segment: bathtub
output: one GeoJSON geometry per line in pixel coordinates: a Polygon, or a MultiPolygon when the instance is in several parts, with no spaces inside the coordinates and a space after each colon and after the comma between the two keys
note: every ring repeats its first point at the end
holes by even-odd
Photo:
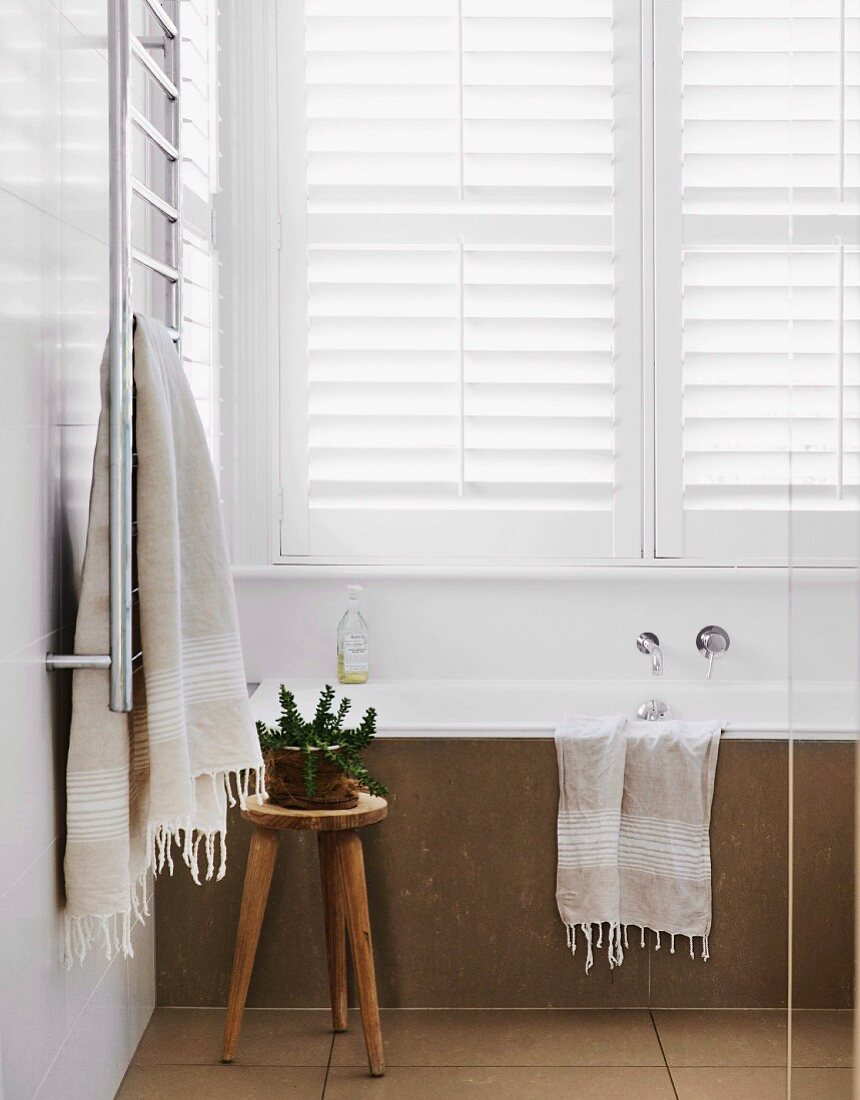
{"type": "MultiPolygon", "coordinates": [[[[353,702],[352,717],[373,706],[378,714],[378,737],[417,738],[545,738],[551,735],[560,716],[566,712],[593,714],[627,713],[633,716],[641,703],[654,696],[667,702],[675,716],[693,719],[719,718],[728,739],[757,739],[852,740],[857,734],[860,705],[857,685],[843,682],[814,682],[787,685],[785,681],[752,683],[726,680],[698,681],[649,678],[616,682],[608,681],[371,680],[367,685],[337,685],[339,697],[346,694],[353,702]]],[[[265,680],[254,688],[251,703],[254,718],[271,724],[277,716],[279,680],[265,680]]],[[[324,680],[292,679],[285,675],[284,682],[293,691],[302,714],[310,718],[324,680]]]]}

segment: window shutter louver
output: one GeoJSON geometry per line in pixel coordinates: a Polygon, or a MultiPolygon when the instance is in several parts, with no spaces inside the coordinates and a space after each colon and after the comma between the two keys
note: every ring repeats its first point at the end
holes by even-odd
{"type": "Polygon", "coordinates": [[[181,0],[180,29],[182,43],[181,70],[183,214],[182,297],[183,316],[182,349],[183,362],[217,469],[217,326],[215,322],[217,274],[211,234],[213,194],[217,189],[216,129],[217,125],[216,0],[181,0]]]}
{"type": "Polygon", "coordinates": [[[611,0],[538,0],[527,7],[509,0],[432,3],[427,0],[306,0],[303,16],[281,5],[282,216],[286,222],[281,264],[286,360],[284,371],[284,554],[345,557],[554,557],[638,555],[640,551],[639,193],[638,14],[611,0]]]}
{"type": "Polygon", "coordinates": [[[860,242],[857,213],[860,194],[860,3],[856,0],[727,0],[717,6],[707,0],[681,0],[657,6],[657,395],[658,554],[723,559],[854,557],[860,482],[860,242]]]}

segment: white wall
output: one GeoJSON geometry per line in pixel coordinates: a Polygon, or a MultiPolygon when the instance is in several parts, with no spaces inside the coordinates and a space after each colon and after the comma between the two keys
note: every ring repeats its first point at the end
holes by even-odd
{"type": "Polygon", "coordinates": [[[68,705],[61,677],[46,674],[43,654],[70,644],[60,630],[74,618],[73,576],[79,573],[98,405],[98,367],[107,326],[107,77],[104,0],[6,0],[0,41],[0,395],[0,704],[4,723],[0,751],[0,1095],[9,1100],[34,1097],[97,1100],[113,1096],[154,1003],[154,951],[152,927],[136,930],[134,962],[93,955],[85,967],[67,973],[61,960],[61,925],[65,742],[68,705]]]}
{"type": "Polygon", "coordinates": [[[253,681],[271,678],[330,678],[335,677],[335,631],[344,607],[347,580],[363,582],[371,635],[371,674],[375,679],[634,680],[649,674],[648,659],[637,651],[634,640],[643,629],[660,636],[667,680],[705,683],[706,664],[694,646],[698,630],[713,622],[731,634],[731,650],[715,665],[714,680],[778,684],[820,682],[854,683],[859,662],[857,577],[853,570],[717,569],[641,567],[587,567],[541,577],[510,573],[481,578],[476,575],[399,575],[368,569],[335,576],[322,569],[275,566],[264,569],[237,569],[236,580],[247,676],[253,681]]]}

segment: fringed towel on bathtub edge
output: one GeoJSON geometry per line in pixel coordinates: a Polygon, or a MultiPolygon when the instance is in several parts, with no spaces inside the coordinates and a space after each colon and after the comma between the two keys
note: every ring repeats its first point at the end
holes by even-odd
{"type": "Polygon", "coordinates": [[[711,808],[721,729],[717,722],[632,722],[620,716],[606,718],[566,717],[556,732],[559,781],[557,904],[574,954],[578,930],[586,944],[586,973],[592,968],[594,947],[603,947],[603,925],[607,925],[607,956],[611,968],[622,963],[630,924],[639,927],[642,947],[646,927],[656,932],[658,950],[665,934],[674,953],[676,936],[688,937],[692,956],[696,937],[702,939],[702,957],[707,959],[711,917],[711,889],[709,832],[711,808]]]}
{"type": "MultiPolygon", "coordinates": [[[[108,677],[104,671],[74,671],[70,746],[67,767],[66,958],[83,960],[93,939],[101,937],[108,958],[119,949],[130,957],[132,921],[147,915],[146,875],[173,866],[172,844],[176,842],[195,882],[199,882],[199,860],[205,858],[207,880],[215,875],[217,846],[219,880],[226,873],[226,804],[245,803],[253,774],[258,798],[263,794],[262,759],[248,701],[233,589],[218,494],[203,430],[189,386],[166,327],[136,316],[134,344],[137,468],[137,575],[143,668],[134,673],[134,715],[110,712],[108,677]]],[[[108,410],[107,354],[102,365],[102,408],[96,442],[87,539],[75,638],[75,653],[108,653],[108,410]]]]}

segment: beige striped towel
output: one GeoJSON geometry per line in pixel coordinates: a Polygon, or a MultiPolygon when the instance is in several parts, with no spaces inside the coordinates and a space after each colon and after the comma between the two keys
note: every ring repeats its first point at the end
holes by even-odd
{"type": "Polygon", "coordinates": [[[568,943],[575,954],[577,928],[586,942],[586,972],[593,965],[593,948],[603,946],[603,926],[607,924],[607,956],[611,967],[622,963],[630,924],[639,927],[642,947],[646,927],[656,932],[656,947],[660,950],[662,934],[668,935],[673,953],[677,935],[689,938],[692,957],[695,937],[702,939],[702,957],[707,959],[711,919],[710,816],[721,729],[717,722],[632,722],[620,717],[597,719],[567,717],[556,730],[559,782],[557,904],[567,929],[568,943]]]}
{"type": "MultiPolygon", "coordinates": [[[[108,958],[118,949],[131,956],[131,927],[146,914],[146,875],[173,866],[172,844],[177,843],[196,883],[202,846],[207,878],[218,877],[226,873],[226,803],[245,802],[252,773],[262,793],[262,759],[248,701],[231,576],[219,499],[202,425],[170,335],[161,323],[135,317],[134,370],[136,388],[137,504],[137,571],[142,668],[134,674],[134,715],[116,714],[108,708],[108,675],[102,671],[76,671],[73,675],[73,707],[67,773],[67,837],[65,859],[67,961],[84,957],[93,939],[101,936],[108,958]]],[[[102,407],[95,452],[88,532],[75,639],[76,653],[108,652],[108,445],[107,356],[102,366],[102,407]]]]}
{"type": "MultiPolygon", "coordinates": [[[[585,940],[587,973],[593,964],[593,946],[603,947],[603,924],[608,925],[608,934],[614,943],[619,925],[620,897],[618,858],[626,744],[625,717],[621,715],[603,718],[566,716],[555,735],[559,777],[557,901],[560,914],[567,928],[568,944],[575,954],[577,926],[585,940]]],[[[614,966],[615,950],[608,944],[609,963],[614,966]]]]}

